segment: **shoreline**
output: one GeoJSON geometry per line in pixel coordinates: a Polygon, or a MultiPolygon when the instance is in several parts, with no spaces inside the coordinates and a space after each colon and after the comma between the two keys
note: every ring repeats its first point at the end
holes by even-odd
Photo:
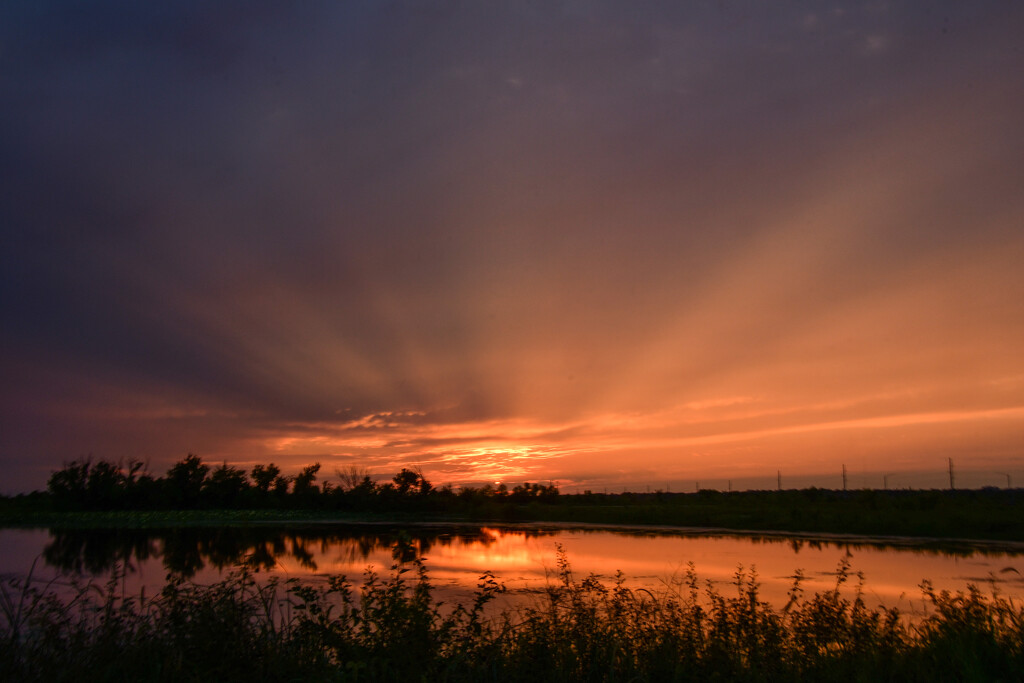
{"type": "Polygon", "coordinates": [[[497,518],[442,516],[381,515],[377,514],[331,515],[263,510],[193,510],[189,511],[54,512],[18,515],[12,519],[10,515],[0,515],[0,529],[51,530],[156,530],[176,528],[311,527],[359,527],[476,528],[600,532],[654,535],[766,538],[781,541],[787,540],[812,543],[932,549],[953,548],[973,551],[1024,554],[1024,541],[960,536],[923,536],[792,529],[761,529],[722,527],[705,525],[650,524],[553,520],[506,520],[497,518]]]}

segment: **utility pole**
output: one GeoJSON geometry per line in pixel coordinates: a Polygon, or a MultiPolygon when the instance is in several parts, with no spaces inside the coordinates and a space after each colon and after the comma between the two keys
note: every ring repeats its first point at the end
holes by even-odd
{"type": "Polygon", "coordinates": [[[777,489],[781,491],[781,470],[777,470],[777,489]]]}
{"type": "Polygon", "coordinates": [[[950,457],[948,460],[948,466],[950,487],[951,491],[955,489],[954,482],[954,471],[952,458],[950,457]]]}
{"type": "Polygon", "coordinates": [[[842,475],[843,487],[843,491],[847,491],[847,473],[846,466],[844,463],[842,466],[842,475]]]}
{"type": "Polygon", "coordinates": [[[728,480],[728,491],[731,492],[731,480],[732,479],[728,480]]]}

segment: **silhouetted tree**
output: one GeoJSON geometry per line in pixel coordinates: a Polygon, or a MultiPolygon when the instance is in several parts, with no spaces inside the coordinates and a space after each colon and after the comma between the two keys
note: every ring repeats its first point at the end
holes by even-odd
{"type": "Polygon", "coordinates": [[[510,500],[519,503],[523,503],[538,500],[546,502],[550,502],[557,498],[559,492],[556,486],[552,485],[547,486],[525,482],[524,484],[514,487],[510,495],[510,500]]]}
{"type": "Polygon", "coordinates": [[[279,476],[275,477],[273,485],[273,492],[278,495],[283,495],[287,494],[292,481],[294,477],[288,476],[279,476]]]}
{"type": "Polygon", "coordinates": [[[210,466],[203,464],[200,457],[190,453],[181,461],[177,463],[168,470],[166,482],[172,502],[184,507],[192,508],[198,505],[206,477],[210,466]]]}
{"type": "Polygon", "coordinates": [[[280,468],[273,463],[268,465],[256,464],[251,471],[251,476],[255,489],[263,493],[268,493],[274,480],[280,473],[280,468]]]}
{"type": "Polygon", "coordinates": [[[354,466],[349,466],[346,470],[337,469],[336,474],[340,481],[339,485],[343,490],[350,491],[361,487],[366,488],[366,483],[373,484],[372,480],[367,469],[354,466]]]}
{"type": "Polygon", "coordinates": [[[308,507],[314,504],[319,493],[319,489],[315,485],[317,474],[321,467],[320,463],[315,463],[302,469],[300,473],[295,476],[292,491],[292,495],[301,506],[308,507]]]}
{"type": "Polygon", "coordinates": [[[124,472],[124,507],[133,509],[152,508],[160,504],[157,488],[157,481],[147,471],[147,464],[142,461],[133,458],[128,460],[127,468],[124,472]]]}
{"type": "Polygon", "coordinates": [[[407,495],[414,490],[420,478],[416,472],[407,468],[403,468],[400,472],[393,477],[394,486],[397,492],[401,495],[407,495]]]}
{"type": "Polygon", "coordinates": [[[333,497],[335,506],[349,508],[361,508],[371,504],[377,495],[377,487],[366,469],[355,466],[349,466],[346,470],[337,469],[336,474],[340,481],[339,486],[335,489],[333,497]]]}
{"type": "Polygon", "coordinates": [[[203,485],[203,498],[210,505],[216,507],[234,507],[249,486],[245,472],[240,469],[228,466],[226,462],[214,469],[203,485]]]}
{"type": "Polygon", "coordinates": [[[418,492],[422,495],[430,495],[434,490],[433,485],[426,479],[421,470],[417,467],[416,472],[419,476],[419,480],[417,484],[418,492]]]}
{"type": "Polygon", "coordinates": [[[299,474],[294,477],[293,494],[304,494],[316,488],[314,484],[317,478],[317,474],[321,467],[319,463],[304,467],[299,474]]]}
{"type": "Polygon", "coordinates": [[[393,477],[393,484],[397,493],[401,495],[407,495],[416,494],[427,495],[433,490],[433,486],[425,478],[419,469],[413,470],[404,467],[400,472],[393,477]]]}
{"type": "Polygon", "coordinates": [[[87,490],[91,465],[91,459],[85,459],[65,463],[62,469],[52,473],[47,484],[47,489],[53,497],[54,503],[59,509],[83,509],[88,503],[88,495],[87,490]]]}

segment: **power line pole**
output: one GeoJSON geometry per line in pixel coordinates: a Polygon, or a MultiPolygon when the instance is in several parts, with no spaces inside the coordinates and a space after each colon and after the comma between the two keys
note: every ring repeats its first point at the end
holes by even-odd
{"type": "Polygon", "coordinates": [[[781,470],[777,470],[777,489],[781,491],[781,470]]]}
{"type": "Polygon", "coordinates": [[[843,487],[843,491],[847,491],[847,473],[846,466],[844,463],[842,466],[842,475],[843,487]]]}
{"type": "Polygon", "coordinates": [[[950,457],[948,460],[948,465],[949,477],[950,489],[954,490],[955,486],[954,485],[954,471],[952,458],[950,457]]]}

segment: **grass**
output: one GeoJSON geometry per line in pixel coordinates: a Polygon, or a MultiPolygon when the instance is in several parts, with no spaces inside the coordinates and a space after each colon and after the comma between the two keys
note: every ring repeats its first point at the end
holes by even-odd
{"type": "Polygon", "coordinates": [[[38,510],[32,511],[10,510],[5,513],[0,512],[0,527],[60,528],[65,529],[150,529],[196,527],[218,527],[257,524],[292,524],[308,522],[337,521],[353,523],[416,520],[414,515],[304,510],[249,509],[210,509],[206,510],[147,510],[71,511],[38,510]]]}
{"type": "Polygon", "coordinates": [[[536,503],[526,506],[518,513],[522,519],[609,524],[666,525],[740,530],[854,534],[858,535],[1001,540],[1015,542],[1024,540],[1024,490],[1012,489],[884,491],[874,490],[843,491],[811,488],[796,490],[724,492],[703,490],[695,493],[670,493],[586,494],[562,496],[557,504],[536,503]]]}
{"type": "Polygon", "coordinates": [[[516,502],[495,496],[456,497],[433,496],[393,500],[386,506],[349,509],[241,509],[56,511],[43,493],[35,498],[0,499],[0,527],[101,528],[164,528],[189,526],[337,521],[364,522],[440,521],[449,522],[543,522],[696,527],[729,530],[829,533],[945,539],[963,539],[1024,542],[1024,489],[887,491],[871,490],[841,491],[811,488],[798,490],[725,492],[595,494],[561,495],[551,501],[516,502]]]}
{"type": "Polygon", "coordinates": [[[498,613],[491,602],[503,589],[491,574],[482,575],[476,595],[468,604],[446,605],[434,601],[429,575],[422,562],[395,568],[385,579],[369,571],[358,589],[339,575],[318,584],[258,580],[243,568],[210,586],[172,579],[157,596],[124,596],[116,578],[104,586],[84,585],[62,597],[56,587],[29,581],[8,581],[0,592],[0,679],[16,681],[171,680],[276,681],[444,680],[453,681],[752,681],[809,680],[869,681],[1020,680],[1024,673],[1024,608],[999,594],[985,595],[972,585],[960,593],[937,592],[921,584],[930,611],[911,623],[895,610],[865,606],[856,575],[841,563],[833,590],[805,597],[798,572],[786,606],[778,609],[761,600],[756,573],[738,568],[731,588],[724,592],[700,579],[692,569],[661,593],[629,589],[621,575],[608,584],[593,576],[577,579],[564,554],[560,554],[557,574],[534,604],[498,613]]]}

